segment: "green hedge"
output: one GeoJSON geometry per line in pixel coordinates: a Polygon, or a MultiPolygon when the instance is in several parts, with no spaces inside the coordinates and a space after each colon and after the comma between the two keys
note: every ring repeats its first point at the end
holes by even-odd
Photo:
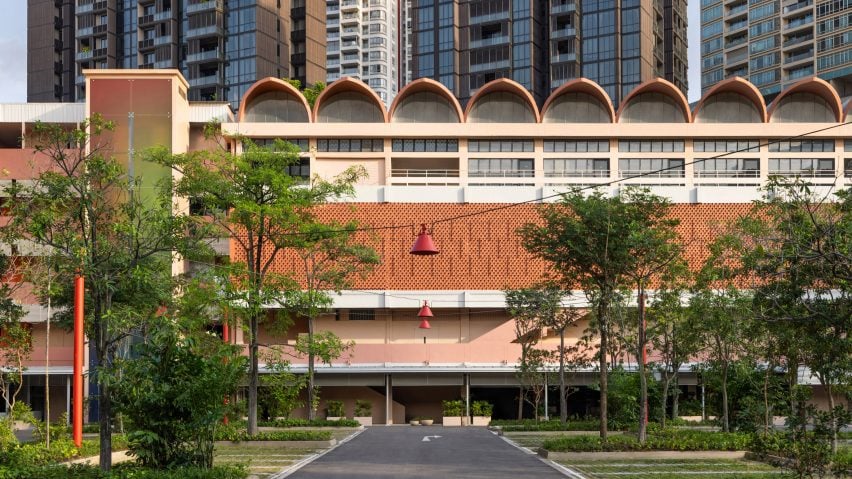
{"type": "Polygon", "coordinates": [[[565,426],[559,420],[541,421],[537,421],[533,419],[528,419],[524,420],[492,420],[490,426],[500,426],[503,430],[508,432],[513,431],[599,431],[599,421],[595,420],[569,420],[565,426]]]}
{"type": "Polygon", "coordinates": [[[332,421],[324,419],[309,420],[305,419],[280,419],[272,421],[260,421],[258,426],[267,427],[357,427],[361,424],[353,419],[344,419],[332,421]]]}
{"type": "Polygon", "coordinates": [[[260,432],[256,435],[250,437],[245,429],[228,429],[222,428],[216,432],[215,440],[220,441],[326,441],[332,439],[331,431],[293,430],[282,431],[260,432]]]}
{"type": "Polygon", "coordinates": [[[12,468],[5,465],[0,466],[0,479],[245,479],[249,474],[243,466],[217,466],[211,469],[187,468],[180,468],[172,470],[157,470],[145,469],[132,464],[117,464],[110,473],[104,473],[95,465],[76,465],[69,467],[60,465],[42,466],[30,466],[18,468],[12,468]]]}
{"type": "Polygon", "coordinates": [[[682,430],[669,430],[648,435],[645,445],[641,444],[634,435],[618,435],[610,436],[606,442],[602,442],[599,436],[561,436],[545,440],[542,447],[548,450],[556,452],[634,451],[647,450],[692,451],[709,451],[718,450],[725,451],[746,450],[751,443],[752,435],[747,433],[728,433],[682,430]]]}

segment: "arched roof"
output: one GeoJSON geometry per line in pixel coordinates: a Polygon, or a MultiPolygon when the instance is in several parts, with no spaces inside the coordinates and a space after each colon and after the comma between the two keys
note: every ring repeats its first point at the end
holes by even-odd
{"type": "Polygon", "coordinates": [[[266,77],[255,82],[246,92],[241,100],[238,115],[238,121],[243,122],[246,107],[258,96],[264,93],[276,91],[285,93],[293,96],[301,102],[305,108],[309,122],[312,121],[311,109],[303,94],[291,84],[278,78],[272,77],[266,77]]]}
{"type": "Polygon", "coordinates": [[[654,78],[639,85],[628,94],[623,100],[617,112],[616,119],[620,122],[623,113],[634,99],[639,96],[646,93],[658,93],[666,96],[672,99],[683,112],[685,123],[691,123],[691,113],[687,99],[681,91],[672,83],[662,78],[654,78]]]}
{"type": "Polygon", "coordinates": [[[750,82],[742,77],[738,76],[726,79],[718,83],[708,90],[701,98],[692,113],[692,120],[695,121],[700,111],[710,98],[717,94],[725,93],[729,92],[741,95],[751,102],[757,110],[762,122],[767,122],[768,118],[766,104],[763,96],[757,88],[750,82]]]}
{"type": "Polygon", "coordinates": [[[826,81],[814,76],[799,81],[782,90],[779,94],[769,106],[768,115],[769,122],[784,98],[799,93],[811,93],[825,100],[832,109],[835,116],[835,120],[840,123],[843,119],[843,107],[841,99],[835,89],[826,81]]]}
{"type": "Polygon", "coordinates": [[[482,86],[469,100],[464,114],[465,122],[469,122],[470,113],[479,101],[490,93],[505,92],[510,93],[520,97],[522,101],[526,104],[533,114],[536,123],[540,123],[540,115],[535,100],[529,91],[517,82],[506,78],[500,78],[491,81],[482,86]]]}
{"type": "Polygon", "coordinates": [[[339,93],[348,92],[354,92],[359,93],[365,96],[379,108],[384,122],[388,122],[388,114],[384,104],[378,94],[362,81],[351,77],[342,77],[328,85],[320,94],[317,98],[314,105],[313,114],[314,122],[319,122],[319,113],[325,102],[328,102],[330,98],[339,93]]]}
{"type": "Polygon", "coordinates": [[[419,78],[404,86],[397,94],[389,109],[388,118],[392,122],[397,109],[403,100],[416,93],[427,92],[433,93],[444,97],[450,104],[457,114],[459,123],[464,122],[464,113],[455,95],[443,84],[430,78],[419,78]]]}
{"type": "Polygon", "coordinates": [[[612,101],[604,89],[595,82],[586,78],[577,78],[565,83],[552,92],[543,105],[540,116],[543,122],[548,110],[557,99],[564,94],[571,93],[584,93],[589,95],[600,101],[604,108],[611,115],[611,122],[615,122],[616,116],[612,101]]]}
{"type": "Polygon", "coordinates": [[[852,98],[848,99],[850,100],[847,100],[846,106],[844,110],[844,121],[850,121],[849,116],[851,110],[852,112],[852,98]]]}

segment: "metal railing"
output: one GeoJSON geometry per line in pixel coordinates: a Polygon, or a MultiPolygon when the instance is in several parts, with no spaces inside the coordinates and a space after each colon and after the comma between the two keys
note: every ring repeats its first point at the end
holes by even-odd
{"type": "Polygon", "coordinates": [[[406,177],[429,178],[438,178],[459,177],[459,169],[433,169],[391,169],[391,177],[406,177]]]}
{"type": "Polygon", "coordinates": [[[599,178],[605,178],[610,176],[610,170],[567,170],[563,171],[545,171],[544,176],[547,178],[558,178],[575,177],[592,178],[590,177],[599,178]]]}
{"type": "Polygon", "coordinates": [[[835,175],[835,169],[803,169],[801,170],[770,170],[768,174],[772,176],[795,176],[811,178],[833,178],[835,175]]]}
{"type": "Polygon", "coordinates": [[[759,170],[700,170],[696,169],[694,172],[694,178],[757,178],[761,175],[759,170]]]}
{"type": "Polygon", "coordinates": [[[479,171],[471,170],[468,175],[470,177],[476,177],[480,178],[485,177],[503,178],[508,177],[534,177],[534,170],[493,170],[479,171]]]}

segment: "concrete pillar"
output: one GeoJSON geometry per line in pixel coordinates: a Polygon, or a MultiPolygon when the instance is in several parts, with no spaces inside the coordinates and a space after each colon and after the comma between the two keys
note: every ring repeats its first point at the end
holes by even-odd
{"type": "Polygon", "coordinates": [[[386,398],[385,411],[385,425],[393,425],[393,411],[392,382],[392,378],[391,374],[385,374],[385,394],[386,398]]]}

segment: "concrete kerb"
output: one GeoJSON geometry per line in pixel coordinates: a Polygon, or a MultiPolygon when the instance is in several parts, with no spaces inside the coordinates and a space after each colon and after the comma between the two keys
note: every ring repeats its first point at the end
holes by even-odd
{"type": "Polygon", "coordinates": [[[257,446],[261,446],[265,447],[272,446],[284,446],[294,448],[315,448],[328,447],[336,445],[338,441],[335,439],[329,439],[331,440],[303,441],[277,441],[273,440],[247,441],[215,441],[214,446],[235,446],[247,444],[257,446]]]}
{"type": "Polygon", "coordinates": [[[355,438],[366,430],[363,426],[352,434],[338,442],[339,441],[332,440],[336,442],[331,447],[319,453],[311,455],[297,462],[290,466],[285,470],[278,473],[270,477],[269,479],[283,479],[287,477],[333,450],[355,438]]]}
{"type": "Polygon", "coordinates": [[[495,428],[490,431],[501,439],[522,452],[528,455],[534,455],[538,459],[565,476],[574,479],[586,479],[584,476],[573,470],[538,454],[530,449],[519,445],[502,434],[502,430],[495,428]]]}
{"type": "MultiPolygon", "coordinates": [[[[80,458],[65,462],[64,465],[69,466],[75,464],[88,464],[93,465],[99,464],[99,454],[98,455],[80,458]]],[[[117,451],[112,453],[112,464],[115,464],[132,460],[134,458],[126,451],[117,451]]]]}
{"type": "Polygon", "coordinates": [[[554,452],[539,448],[538,455],[551,461],[590,461],[613,460],[644,460],[667,459],[707,459],[730,460],[740,460],[746,458],[746,451],[636,451],[614,452],[554,452]]]}

